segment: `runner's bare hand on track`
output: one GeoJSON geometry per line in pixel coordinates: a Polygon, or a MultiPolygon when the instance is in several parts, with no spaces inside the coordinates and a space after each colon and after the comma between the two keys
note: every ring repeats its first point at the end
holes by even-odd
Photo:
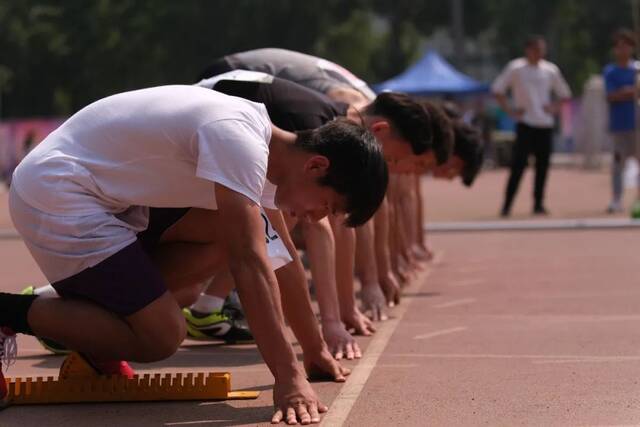
{"type": "Polygon", "coordinates": [[[381,278],[381,285],[388,306],[392,307],[400,303],[401,295],[401,291],[399,283],[395,276],[392,272],[390,272],[381,278]]]}
{"type": "Polygon", "coordinates": [[[388,318],[386,314],[386,302],[385,297],[379,284],[375,283],[363,284],[361,291],[361,299],[363,307],[363,311],[374,321],[386,320],[388,318]]]}
{"type": "Polygon", "coordinates": [[[342,322],[338,321],[330,321],[328,322],[323,322],[322,327],[323,335],[330,352],[336,360],[341,360],[343,357],[349,360],[356,358],[361,358],[362,354],[360,349],[355,339],[346,329],[342,322]]]}
{"type": "Polygon", "coordinates": [[[341,366],[335,359],[325,346],[321,350],[304,353],[304,367],[309,379],[314,380],[326,380],[338,382],[344,382],[350,373],[350,370],[341,366]]]}
{"type": "Polygon", "coordinates": [[[284,420],[287,424],[296,424],[299,422],[303,425],[320,422],[320,413],[324,413],[328,410],[327,406],[321,403],[315,392],[307,380],[300,374],[293,378],[284,378],[280,380],[276,380],[274,387],[274,404],[275,412],[271,421],[274,425],[284,420]]]}
{"type": "Polygon", "coordinates": [[[354,308],[346,313],[342,314],[342,319],[348,331],[353,330],[353,333],[357,335],[369,336],[373,334],[376,330],[375,326],[374,326],[372,321],[361,312],[357,307],[352,307],[354,308]]]}

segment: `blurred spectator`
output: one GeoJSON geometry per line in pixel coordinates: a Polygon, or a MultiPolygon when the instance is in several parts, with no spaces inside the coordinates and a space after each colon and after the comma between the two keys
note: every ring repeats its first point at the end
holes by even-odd
{"type": "MultiPolygon", "coordinates": [[[[633,31],[622,29],[614,33],[612,50],[614,62],[607,65],[603,70],[606,92],[606,96],[609,107],[609,130],[611,134],[613,146],[612,175],[612,199],[607,209],[610,214],[623,211],[622,199],[623,193],[623,174],[626,161],[630,156],[640,160],[640,145],[636,141],[636,109],[634,100],[636,95],[636,75],[640,67],[638,62],[632,58],[636,44],[633,31]]],[[[639,177],[639,194],[638,199],[640,199],[640,174],[639,177]]]]}
{"type": "Polygon", "coordinates": [[[552,131],[554,123],[554,116],[558,114],[561,102],[570,99],[571,92],[558,67],[544,59],[546,52],[546,41],[540,36],[530,36],[525,43],[525,57],[511,61],[493,83],[492,89],[501,107],[517,122],[516,135],[511,163],[511,170],[501,214],[504,217],[508,216],[530,154],[534,154],[536,161],[536,169],[533,214],[548,214],[544,205],[544,192],[552,148],[552,131]],[[513,107],[507,103],[507,90],[512,90],[513,107]],[[552,93],[557,97],[552,101],[552,93]]]}

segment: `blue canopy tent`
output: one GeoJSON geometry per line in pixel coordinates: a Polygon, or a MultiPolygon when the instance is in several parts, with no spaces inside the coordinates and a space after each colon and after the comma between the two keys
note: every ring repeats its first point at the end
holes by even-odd
{"type": "Polygon", "coordinates": [[[451,95],[464,95],[486,93],[489,89],[489,85],[479,82],[457,70],[436,52],[430,50],[416,63],[399,75],[384,82],[374,85],[376,92],[390,91],[403,92],[413,95],[424,96],[451,95]]]}

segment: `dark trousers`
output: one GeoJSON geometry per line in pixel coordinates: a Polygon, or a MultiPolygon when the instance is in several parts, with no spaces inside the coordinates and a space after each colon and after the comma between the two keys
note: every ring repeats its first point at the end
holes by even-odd
{"type": "Polygon", "coordinates": [[[509,212],[518,189],[522,175],[527,165],[529,156],[533,153],[535,160],[534,207],[543,207],[544,193],[550,161],[552,149],[552,128],[538,128],[519,123],[516,132],[516,139],[513,149],[510,174],[506,189],[503,211],[509,212]]]}

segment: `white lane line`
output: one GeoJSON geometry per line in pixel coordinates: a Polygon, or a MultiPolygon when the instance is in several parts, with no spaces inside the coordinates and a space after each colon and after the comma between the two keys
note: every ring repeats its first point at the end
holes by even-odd
{"type": "Polygon", "coordinates": [[[440,336],[454,333],[464,331],[468,329],[467,327],[453,327],[455,328],[444,329],[446,330],[435,331],[430,333],[418,335],[414,337],[413,338],[413,339],[418,340],[424,340],[440,336]]]}
{"type": "Polygon", "coordinates": [[[474,221],[452,222],[429,223],[424,227],[425,231],[436,232],[477,231],[516,231],[539,230],[589,229],[609,229],[632,228],[640,227],[640,220],[636,219],[614,218],[583,218],[585,219],[533,220],[507,221],[474,221]]]}
{"type": "MultiPolygon", "coordinates": [[[[414,299],[411,297],[404,297],[404,303],[395,307],[394,314],[394,318],[388,320],[382,323],[378,328],[364,354],[349,376],[346,382],[332,403],[329,412],[324,417],[321,423],[322,426],[342,426],[347,419],[352,409],[384,350],[411,303],[414,299]]],[[[416,280],[420,290],[425,284],[427,278],[433,270],[429,269],[416,280]]],[[[440,252],[434,257],[433,264],[439,263],[443,254],[440,252]]]]}
{"type": "Polygon", "coordinates": [[[578,426],[581,427],[638,427],[638,424],[615,424],[611,425],[596,425],[578,426]]]}
{"type": "MultiPolygon", "coordinates": [[[[564,323],[569,322],[633,322],[640,321],[640,315],[566,315],[544,314],[504,315],[500,314],[496,315],[490,315],[479,314],[472,317],[476,319],[520,321],[533,321],[556,322],[560,322],[564,323]]],[[[414,322],[411,323],[426,323],[424,322],[414,322]]]]}
{"type": "Polygon", "coordinates": [[[563,360],[572,362],[580,360],[589,361],[640,361],[640,355],[622,356],[603,356],[581,355],[557,355],[511,354],[479,354],[437,353],[415,354],[417,353],[391,353],[387,356],[396,357],[419,358],[448,359],[515,359],[548,360],[552,361],[559,360],[563,360]]]}
{"type": "Polygon", "coordinates": [[[610,357],[596,358],[586,358],[566,359],[544,360],[535,360],[531,363],[536,364],[556,364],[579,363],[601,363],[624,362],[629,362],[640,361],[640,356],[635,357],[615,356],[610,357]]]}
{"type": "Polygon", "coordinates": [[[432,306],[435,308],[446,308],[473,303],[477,300],[473,298],[466,298],[464,299],[456,300],[432,306]]]}
{"type": "Polygon", "coordinates": [[[521,298],[532,299],[548,299],[552,300],[559,299],[566,299],[589,298],[596,298],[619,297],[637,297],[640,293],[640,291],[627,291],[623,292],[614,292],[592,293],[570,294],[546,295],[534,294],[536,295],[520,295],[521,298]]]}

